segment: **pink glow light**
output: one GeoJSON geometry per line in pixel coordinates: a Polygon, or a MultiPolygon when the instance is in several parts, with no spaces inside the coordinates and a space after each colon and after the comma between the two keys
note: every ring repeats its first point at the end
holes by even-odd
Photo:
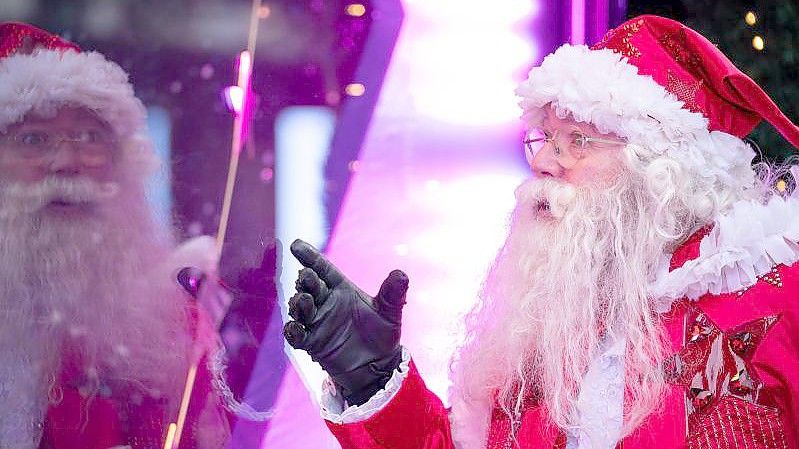
{"type": "MultiPolygon", "coordinates": [[[[529,0],[495,0],[491,2],[472,0],[406,0],[403,4],[405,19],[374,117],[329,244],[327,254],[334,263],[365,291],[374,294],[391,268],[405,269],[411,282],[403,319],[402,343],[410,350],[429,387],[447,402],[448,362],[461,336],[462,315],[474,304],[481,281],[504,237],[506,220],[514,202],[513,189],[529,172],[524,162],[518,138],[522,124],[513,91],[529,64],[537,59],[536,43],[523,34],[539,4],[529,0]]],[[[319,369],[303,365],[306,380],[314,377],[305,370],[319,369]]]]}
{"type": "Polygon", "coordinates": [[[239,70],[238,71],[238,81],[237,86],[246,92],[249,88],[252,70],[251,57],[249,51],[245,50],[240,53],[238,63],[239,70]]]}
{"type": "Polygon", "coordinates": [[[224,97],[228,108],[238,116],[241,116],[245,111],[245,109],[250,101],[251,91],[250,86],[252,71],[251,55],[246,49],[240,53],[237,61],[238,69],[237,84],[234,86],[229,86],[224,89],[224,97]]]}
{"type": "Polygon", "coordinates": [[[520,69],[536,59],[537,48],[530,40],[519,34],[520,25],[537,12],[537,3],[526,0],[504,0],[492,2],[453,0],[405,0],[404,5],[406,18],[401,37],[408,52],[396,52],[393,64],[403,66],[414,89],[409,91],[416,110],[420,115],[453,124],[482,125],[494,125],[514,120],[519,114],[512,91],[517,84],[520,69]]]}
{"type": "Polygon", "coordinates": [[[571,44],[577,45],[585,43],[585,15],[586,5],[585,0],[571,0],[571,44]]]}

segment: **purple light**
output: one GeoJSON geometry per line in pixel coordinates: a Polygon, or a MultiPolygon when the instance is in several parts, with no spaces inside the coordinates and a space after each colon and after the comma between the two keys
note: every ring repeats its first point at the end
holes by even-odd
{"type": "Polygon", "coordinates": [[[592,31],[589,44],[599,41],[606,31],[607,31],[609,22],[609,6],[607,1],[599,1],[601,2],[596,2],[595,9],[592,14],[594,23],[593,22],[592,31]]]}
{"type": "Polygon", "coordinates": [[[238,70],[237,84],[233,86],[229,86],[224,89],[223,93],[227,107],[238,116],[242,115],[251,100],[251,91],[250,86],[252,70],[251,57],[248,51],[244,50],[240,54],[237,62],[238,70]]]}

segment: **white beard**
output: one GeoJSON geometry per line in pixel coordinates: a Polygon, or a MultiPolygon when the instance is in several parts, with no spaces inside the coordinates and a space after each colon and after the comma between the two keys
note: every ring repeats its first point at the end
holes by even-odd
{"type": "Polygon", "coordinates": [[[176,399],[179,395],[187,364],[186,358],[189,339],[184,300],[164,264],[173,247],[170,233],[155,224],[140,185],[101,185],[86,179],[54,178],[34,186],[0,185],[0,364],[0,399],[6,393],[26,401],[30,419],[40,419],[49,388],[65,369],[72,378],[67,380],[95,388],[104,385],[118,391],[136,390],[142,393],[176,399]],[[85,203],[87,208],[80,213],[66,214],[46,207],[54,199],[85,203]],[[8,388],[15,381],[20,385],[8,388]],[[14,379],[22,373],[27,377],[14,379]]]}
{"type": "Polygon", "coordinates": [[[576,188],[553,181],[533,179],[517,188],[517,206],[513,214],[509,235],[484,284],[478,305],[467,318],[467,340],[454,361],[453,432],[464,448],[483,448],[492,407],[498,406],[511,417],[520,417],[525,399],[533,399],[545,407],[551,422],[563,429],[574,430],[579,424],[576,408],[580,383],[592,359],[597,355],[606,336],[628,339],[625,366],[628,381],[624,432],[628,433],[655,407],[665,384],[660,373],[664,347],[662,332],[647,295],[647,288],[658,262],[672,239],[661,235],[651,217],[654,205],[642,184],[626,171],[611,186],[576,188]]]}

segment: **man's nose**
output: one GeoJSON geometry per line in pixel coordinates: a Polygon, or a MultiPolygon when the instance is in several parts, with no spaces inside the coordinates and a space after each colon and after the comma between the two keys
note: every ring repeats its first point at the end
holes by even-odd
{"type": "Polygon", "coordinates": [[[555,154],[555,146],[553,142],[548,142],[537,152],[533,158],[531,165],[531,168],[535,176],[543,178],[548,177],[560,178],[563,174],[564,169],[560,164],[555,154]]]}
{"type": "Polygon", "coordinates": [[[52,150],[53,154],[49,166],[50,173],[55,173],[63,175],[78,175],[81,171],[81,164],[80,157],[74,143],[66,141],[60,141],[52,150]]]}

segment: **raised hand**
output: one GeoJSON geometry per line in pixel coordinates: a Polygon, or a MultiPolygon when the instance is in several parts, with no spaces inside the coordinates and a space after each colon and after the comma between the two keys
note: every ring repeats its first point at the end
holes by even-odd
{"type": "Polygon", "coordinates": [[[296,284],[297,293],[289,300],[289,315],[294,319],[284,325],[284,335],[291,346],[308,352],[330,376],[350,405],[361,405],[384,386],[401,361],[400,332],[401,315],[408,287],[408,276],[400,270],[393,270],[384,281],[377,295],[373,298],[366,294],[345,277],[342,273],[315,248],[302,240],[297,240],[291,244],[291,252],[305,268],[300,271],[296,284]]]}

